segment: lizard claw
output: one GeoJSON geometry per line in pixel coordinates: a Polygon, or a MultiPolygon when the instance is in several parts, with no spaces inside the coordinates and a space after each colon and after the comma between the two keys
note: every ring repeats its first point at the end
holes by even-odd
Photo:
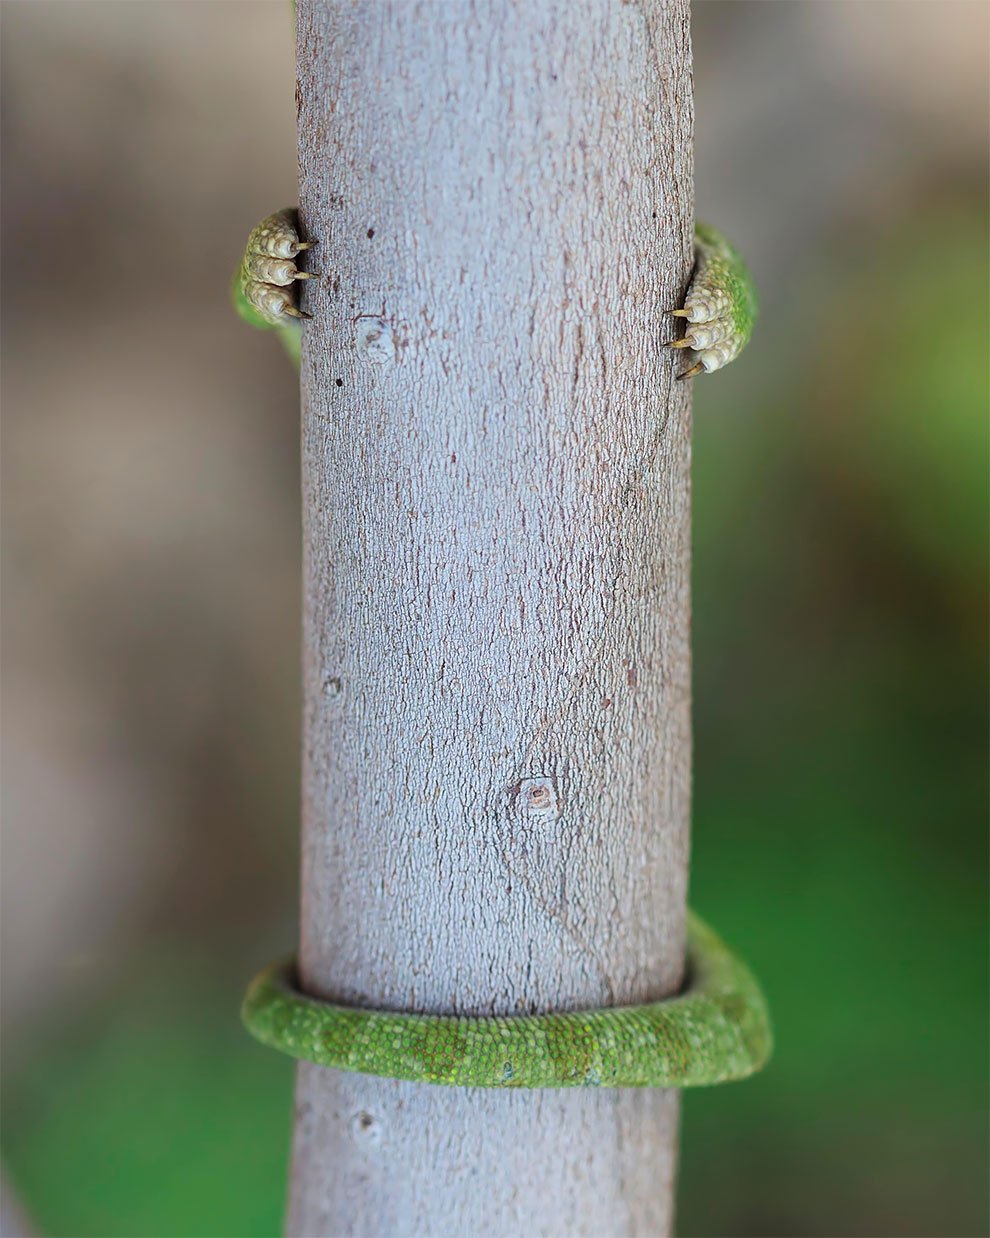
{"type": "Polygon", "coordinates": [[[696,363],[676,377],[685,379],[721,368],[736,358],[749,340],[756,311],[756,300],[752,282],[739,255],[720,233],[700,223],[696,228],[695,241],[696,264],[683,307],[669,311],[671,316],[688,320],[684,336],[668,345],[676,349],[692,349],[697,355],[696,363]]]}
{"type": "Polygon", "coordinates": [[[298,212],[291,208],[274,213],[263,220],[251,231],[235,284],[235,292],[241,303],[242,312],[260,325],[277,326],[285,325],[287,319],[308,319],[312,316],[298,309],[297,296],[292,289],[295,282],[318,278],[317,273],[299,271],[294,260],[299,253],[314,247],[318,242],[300,240],[298,232],[298,212]]]}

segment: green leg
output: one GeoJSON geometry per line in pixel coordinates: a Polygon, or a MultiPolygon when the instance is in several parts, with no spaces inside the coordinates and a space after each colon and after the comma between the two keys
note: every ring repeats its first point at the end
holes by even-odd
{"type": "Polygon", "coordinates": [[[297,366],[300,355],[300,321],[311,317],[299,309],[296,282],[316,278],[318,274],[299,270],[296,264],[297,255],[315,246],[316,242],[300,240],[297,209],[287,208],[265,218],[251,232],[241,262],[235,275],[232,292],[235,309],[245,321],[260,329],[274,329],[297,366]]]}
{"type": "Polygon", "coordinates": [[[695,230],[695,268],[686,294],[683,308],[672,311],[673,316],[687,318],[688,324],[684,337],[672,343],[671,348],[691,348],[696,355],[693,365],[677,377],[684,379],[722,368],[736,358],[750,340],[757,309],[756,293],[751,277],[740,255],[721,233],[708,225],[698,223],[695,230]]]}

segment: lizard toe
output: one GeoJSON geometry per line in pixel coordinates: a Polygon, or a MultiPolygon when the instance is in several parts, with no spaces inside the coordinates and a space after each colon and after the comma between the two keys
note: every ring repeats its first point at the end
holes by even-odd
{"type": "Polygon", "coordinates": [[[300,271],[295,262],[299,254],[314,247],[318,242],[302,240],[299,235],[298,211],[287,208],[266,217],[251,231],[237,275],[235,294],[239,293],[247,317],[258,320],[257,325],[281,326],[289,319],[305,319],[311,316],[299,308],[296,282],[317,278],[316,273],[300,271]]]}

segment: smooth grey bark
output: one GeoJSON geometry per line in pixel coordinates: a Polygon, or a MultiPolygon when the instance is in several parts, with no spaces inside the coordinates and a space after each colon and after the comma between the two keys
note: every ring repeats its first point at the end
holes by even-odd
{"type": "MultiPolygon", "coordinates": [[[[648,1001],[677,989],[682,969],[690,787],[689,525],[690,387],[673,383],[672,324],[662,313],[680,302],[692,262],[692,94],[687,1],[344,3],[299,0],[298,93],[302,220],[325,278],[309,286],[303,355],[304,619],[304,732],[301,978],[311,992],[351,1003],[422,1012],[515,1013],[648,1001]]],[[[288,1231],[301,1235],[666,1234],[671,1226],[678,1095],[654,1091],[496,1092],[434,1088],[302,1066],[299,1070],[288,1231]]]]}

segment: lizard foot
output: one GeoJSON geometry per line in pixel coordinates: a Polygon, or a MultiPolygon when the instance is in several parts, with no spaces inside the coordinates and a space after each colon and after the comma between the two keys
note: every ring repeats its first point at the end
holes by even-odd
{"type": "Polygon", "coordinates": [[[251,232],[235,281],[235,300],[242,316],[259,326],[286,327],[288,319],[307,319],[312,317],[298,308],[295,282],[316,278],[317,274],[298,270],[295,260],[299,254],[313,247],[317,243],[300,239],[298,229],[298,211],[288,207],[265,218],[251,232]]]}
{"type": "Polygon", "coordinates": [[[674,349],[691,349],[698,355],[695,363],[679,375],[678,379],[686,379],[721,368],[736,358],[749,340],[756,312],[756,296],[749,273],[737,252],[721,234],[706,225],[697,224],[695,236],[696,265],[686,294],[683,308],[671,311],[673,316],[686,318],[687,326],[684,337],[669,344],[674,349]]]}

